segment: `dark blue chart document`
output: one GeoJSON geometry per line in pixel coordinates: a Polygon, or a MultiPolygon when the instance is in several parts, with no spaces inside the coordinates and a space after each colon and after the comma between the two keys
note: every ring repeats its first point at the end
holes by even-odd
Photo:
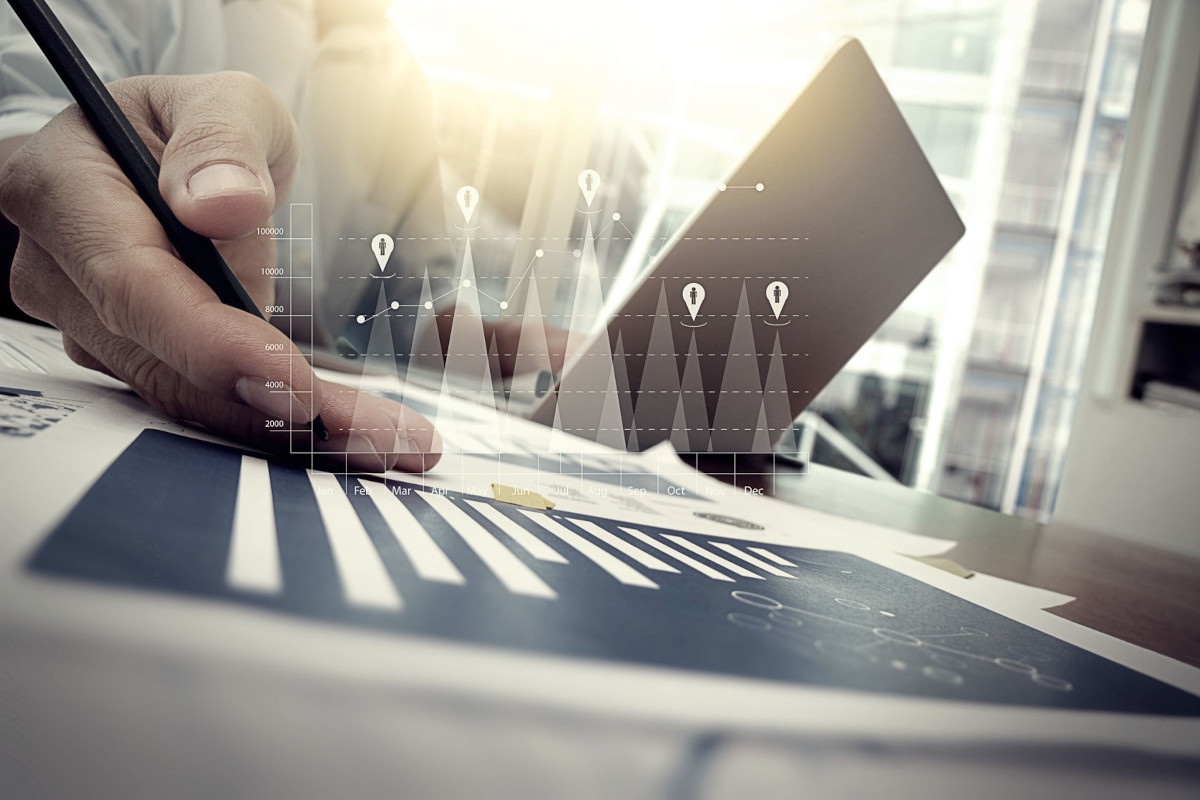
{"type": "Polygon", "coordinates": [[[143,430],[34,549],[26,566],[35,576],[181,596],[341,627],[592,662],[662,668],[794,686],[1008,707],[1103,712],[1173,718],[1200,717],[1200,697],[856,554],[699,534],[684,516],[664,518],[677,525],[633,523],[573,511],[535,510],[417,483],[331,474],[258,458],[240,450],[158,430],[143,430]]]}

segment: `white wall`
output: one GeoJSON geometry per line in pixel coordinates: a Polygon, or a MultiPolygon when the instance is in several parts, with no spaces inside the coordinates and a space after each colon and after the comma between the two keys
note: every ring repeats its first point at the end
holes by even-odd
{"type": "Polygon", "coordinates": [[[1200,415],[1173,415],[1155,411],[1132,401],[1108,405],[1094,403],[1087,409],[1079,409],[1054,519],[1200,557],[1200,415]]]}
{"type": "Polygon", "coordinates": [[[1197,124],[1197,89],[1200,84],[1200,4],[1186,0],[1157,0],[1153,5],[1115,208],[1091,342],[1054,519],[1200,557],[1200,413],[1160,411],[1128,398],[1142,315],[1148,308],[1150,270],[1168,256],[1186,185],[1200,186],[1200,128],[1197,124]]]}

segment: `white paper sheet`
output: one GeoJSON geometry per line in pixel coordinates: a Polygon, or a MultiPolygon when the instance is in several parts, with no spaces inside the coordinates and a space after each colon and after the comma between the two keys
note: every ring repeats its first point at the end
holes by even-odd
{"type": "Polygon", "coordinates": [[[969,579],[973,584],[976,591],[983,589],[994,594],[998,602],[1010,602],[1027,603],[1031,608],[1042,609],[1055,608],[1074,601],[1076,597],[1042,588],[1026,585],[983,573],[977,572],[969,579]]]}
{"type": "MultiPolygon", "coordinates": [[[[338,626],[170,593],[151,593],[29,574],[22,565],[107,466],[147,427],[179,433],[180,427],[156,417],[138,399],[100,380],[82,408],[32,437],[0,439],[0,461],[7,520],[0,541],[0,632],[160,653],[196,663],[227,660],[319,680],[356,682],[410,692],[436,692],[491,702],[514,702],[558,713],[580,713],[641,724],[783,732],[840,739],[866,737],[931,743],[1007,743],[1132,748],[1193,757],[1200,755],[1200,723],[1197,719],[952,702],[821,688],[633,664],[573,658],[338,626]]],[[[553,497],[563,511],[605,516],[630,526],[660,526],[749,543],[844,551],[1000,613],[1010,619],[1192,693],[1200,692],[1200,671],[1076,625],[1033,607],[1027,595],[1007,599],[994,582],[963,581],[894,553],[922,546],[935,553],[941,544],[840,520],[796,507],[736,494],[714,495],[729,488],[698,474],[688,475],[696,495],[615,495],[611,483],[555,474],[472,455],[465,455],[425,477],[392,475],[425,486],[479,494],[495,478],[553,497]],[[762,527],[753,531],[695,515],[715,508],[762,527]]],[[[638,475],[679,478],[678,465],[662,470],[665,452],[623,456],[583,443],[578,451],[638,475]]],[[[47,377],[38,381],[44,392],[87,394],[76,381],[47,377]]],[[[533,448],[544,447],[547,432],[518,424],[511,436],[533,448]]],[[[16,379],[12,372],[0,372],[0,385],[16,379]]]]}

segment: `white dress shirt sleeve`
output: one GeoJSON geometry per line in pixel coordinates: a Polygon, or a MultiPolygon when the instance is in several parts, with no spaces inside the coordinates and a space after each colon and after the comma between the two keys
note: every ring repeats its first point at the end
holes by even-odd
{"type": "MultiPolygon", "coordinates": [[[[104,83],[139,74],[178,74],[210,71],[221,68],[224,61],[220,0],[57,0],[52,8],[104,83]]],[[[71,102],[68,92],[11,9],[5,4],[0,12],[0,140],[35,133],[71,102]]]]}

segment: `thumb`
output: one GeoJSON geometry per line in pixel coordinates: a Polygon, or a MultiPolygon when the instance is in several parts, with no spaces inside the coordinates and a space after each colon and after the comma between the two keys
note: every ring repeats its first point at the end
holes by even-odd
{"type": "Polygon", "coordinates": [[[202,235],[221,240],[241,238],[266,222],[277,206],[289,194],[299,154],[298,134],[293,119],[281,101],[258,79],[243,73],[221,73],[217,75],[182,77],[159,108],[167,139],[162,159],[159,183],[162,194],[184,225],[202,235]]]}

